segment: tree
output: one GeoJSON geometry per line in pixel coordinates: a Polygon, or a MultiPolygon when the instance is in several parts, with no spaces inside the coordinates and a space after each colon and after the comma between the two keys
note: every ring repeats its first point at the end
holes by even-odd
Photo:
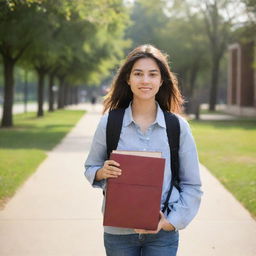
{"type": "MultiPolygon", "coordinates": [[[[47,73],[60,77],[64,84],[65,80],[70,74],[65,73],[77,59],[81,63],[87,63],[87,69],[96,74],[95,69],[105,66],[106,70],[113,66],[115,57],[120,54],[126,45],[125,41],[122,39],[124,30],[128,20],[125,9],[121,0],[95,0],[91,1],[71,0],[32,0],[22,1],[8,0],[0,2],[0,33],[1,37],[0,42],[0,51],[3,57],[3,61],[5,69],[5,92],[4,111],[2,123],[3,126],[12,126],[12,113],[14,81],[13,76],[13,71],[15,63],[22,57],[22,62],[29,66],[32,64],[38,75],[38,116],[43,116],[43,90],[44,80],[47,73]],[[107,55],[103,55],[97,65],[88,62],[89,56],[96,54],[91,50],[87,51],[85,48],[85,42],[91,42],[91,49],[94,49],[95,42],[100,30],[110,31],[117,38],[106,36],[110,41],[104,40],[104,52],[107,48],[107,55]],[[94,66],[94,70],[89,68],[94,66]]],[[[51,77],[49,88],[50,99],[52,104],[52,79],[51,77]]],[[[98,47],[97,52],[102,50],[98,47]]]]}
{"type": "Polygon", "coordinates": [[[243,0],[245,13],[246,13],[246,17],[244,17],[244,19],[239,25],[234,32],[234,39],[238,41],[247,42],[245,43],[255,41],[256,27],[256,1],[254,0],[243,0]]]}
{"type": "Polygon", "coordinates": [[[132,24],[127,30],[126,37],[131,39],[132,43],[131,48],[137,47],[139,45],[149,43],[159,47],[159,44],[161,44],[162,39],[160,35],[159,36],[159,31],[165,27],[168,21],[168,18],[163,11],[166,7],[166,3],[164,1],[144,0],[137,0],[132,7],[131,12],[131,16],[132,24]],[[158,10],[156,15],[155,10],[158,10]]]}
{"type": "Polygon", "coordinates": [[[193,97],[197,83],[196,83],[198,75],[206,71],[209,65],[209,55],[207,49],[207,38],[202,30],[204,30],[202,18],[198,14],[192,13],[185,5],[180,3],[170,6],[167,1],[163,1],[155,3],[155,1],[149,1],[139,0],[134,6],[131,17],[134,25],[129,28],[127,36],[133,38],[134,46],[145,43],[150,43],[165,51],[170,57],[170,63],[172,71],[176,72],[186,101],[190,101],[193,97]],[[159,10],[158,11],[156,16],[155,9],[159,10]]]}
{"type": "MultiPolygon", "coordinates": [[[[209,100],[209,110],[215,110],[215,106],[217,101],[217,96],[219,79],[220,69],[220,64],[226,50],[228,43],[231,42],[233,35],[232,31],[233,31],[238,27],[244,26],[241,21],[244,17],[246,12],[243,2],[247,4],[250,14],[255,13],[255,0],[232,0],[228,1],[224,0],[187,0],[183,2],[187,7],[190,12],[196,13],[203,17],[205,27],[205,31],[208,38],[209,45],[208,50],[211,55],[211,78],[209,100]]],[[[177,5],[180,4],[180,1],[173,0],[177,5]]],[[[255,25],[254,27],[254,33],[251,29],[251,34],[255,34],[255,25]]]]}
{"type": "MultiPolygon", "coordinates": [[[[92,23],[92,17],[91,15],[89,21],[87,16],[75,12],[75,8],[72,8],[71,15],[71,22],[67,22],[60,34],[65,40],[67,43],[59,56],[57,67],[57,74],[59,82],[59,94],[58,107],[61,108],[65,105],[65,91],[71,91],[66,89],[67,85],[77,85],[82,83],[91,84],[98,84],[104,78],[123,55],[123,50],[129,43],[129,41],[123,39],[124,35],[124,31],[129,21],[128,16],[121,0],[113,0],[111,1],[99,1],[97,7],[100,11],[103,7],[105,12],[101,14],[101,19],[95,19],[92,23]],[[63,51],[68,54],[63,55],[63,51]]],[[[94,14],[98,17],[98,13],[94,14]]]]}
{"type": "Polygon", "coordinates": [[[220,62],[226,49],[228,43],[230,39],[231,33],[231,29],[232,21],[230,18],[226,19],[221,15],[221,9],[226,8],[227,1],[215,0],[211,2],[207,0],[203,0],[202,3],[202,13],[204,17],[205,26],[207,34],[209,40],[211,57],[211,82],[209,102],[209,110],[214,112],[217,101],[218,83],[219,78],[220,62]]]}
{"type": "Polygon", "coordinates": [[[189,113],[193,110],[193,105],[195,101],[195,92],[199,85],[198,76],[203,77],[205,72],[206,74],[209,69],[209,55],[207,47],[207,39],[203,31],[202,19],[198,15],[194,14],[195,15],[190,15],[185,18],[183,17],[176,18],[174,17],[170,17],[168,24],[159,31],[163,39],[161,44],[162,48],[169,54],[171,63],[172,70],[177,74],[185,101],[185,111],[189,113]]]}
{"type": "Polygon", "coordinates": [[[9,127],[13,125],[12,114],[12,109],[14,93],[14,69],[15,65],[27,49],[32,43],[34,38],[35,38],[42,32],[33,24],[36,24],[39,17],[38,12],[39,12],[38,8],[37,1],[27,1],[1,0],[0,5],[0,52],[2,56],[4,69],[4,94],[3,113],[1,125],[3,127],[9,127]]]}
{"type": "Polygon", "coordinates": [[[246,11],[248,16],[248,21],[255,24],[256,22],[256,1],[254,0],[243,0],[242,2],[244,3],[246,7],[246,11]]]}

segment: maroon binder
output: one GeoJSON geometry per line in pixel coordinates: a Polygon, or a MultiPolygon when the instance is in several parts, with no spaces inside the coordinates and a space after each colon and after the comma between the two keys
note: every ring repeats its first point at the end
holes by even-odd
{"type": "Polygon", "coordinates": [[[107,226],[153,230],[156,230],[159,220],[162,189],[165,161],[165,158],[150,157],[131,155],[126,155],[115,153],[111,153],[110,159],[112,159],[119,163],[122,170],[122,175],[117,178],[111,178],[107,180],[106,200],[103,225],[107,226]]]}

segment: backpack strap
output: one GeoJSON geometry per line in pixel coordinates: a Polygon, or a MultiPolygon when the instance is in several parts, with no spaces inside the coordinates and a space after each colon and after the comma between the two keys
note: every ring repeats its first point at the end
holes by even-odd
{"type": "Polygon", "coordinates": [[[118,142],[119,141],[122,127],[123,120],[125,109],[114,109],[109,112],[106,130],[106,137],[107,153],[107,157],[109,160],[110,154],[111,152],[117,148],[118,142]]]}
{"type": "Polygon", "coordinates": [[[161,212],[165,212],[167,209],[167,216],[170,212],[170,210],[168,206],[169,201],[172,191],[174,185],[180,192],[179,184],[180,180],[179,179],[179,153],[180,133],[180,124],[177,116],[172,113],[164,111],[165,120],[166,126],[166,130],[170,149],[170,153],[171,167],[172,177],[169,191],[168,192],[164,205],[161,212]]]}

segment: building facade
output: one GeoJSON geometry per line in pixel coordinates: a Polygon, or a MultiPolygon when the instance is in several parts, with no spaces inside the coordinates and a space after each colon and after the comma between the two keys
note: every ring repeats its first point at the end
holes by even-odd
{"type": "Polygon", "coordinates": [[[227,103],[226,112],[237,115],[244,116],[256,116],[256,70],[254,66],[256,60],[255,57],[255,46],[254,42],[244,44],[238,43],[229,46],[228,77],[227,103]]]}

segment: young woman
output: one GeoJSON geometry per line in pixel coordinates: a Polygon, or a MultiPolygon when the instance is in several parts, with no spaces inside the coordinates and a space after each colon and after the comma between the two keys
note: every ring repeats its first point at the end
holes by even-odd
{"type": "MultiPolygon", "coordinates": [[[[196,147],[188,123],[179,115],[183,101],[177,85],[177,80],[169,68],[167,58],[161,51],[151,45],[142,45],[133,50],[127,57],[120,69],[104,102],[104,111],[121,108],[125,108],[125,111],[120,138],[116,149],[121,150],[152,151],[160,151],[166,160],[161,202],[164,203],[168,193],[171,181],[170,153],[163,111],[170,111],[177,115],[180,125],[180,145],[179,154],[180,168],[179,172],[180,184],[180,190],[173,188],[169,203],[170,214],[160,212],[160,219],[157,230],[137,230],[113,227],[104,227],[104,243],[107,256],[139,256],[143,255],[150,256],[174,256],[177,252],[179,236],[178,230],[185,228],[195,216],[199,208],[201,195],[198,157],[196,147]]],[[[107,178],[117,178],[123,173],[117,162],[107,159],[106,140],[106,126],[108,114],[104,114],[101,119],[94,136],[90,152],[85,164],[85,175],[93,187],[105,188],[107,178]]]]}

